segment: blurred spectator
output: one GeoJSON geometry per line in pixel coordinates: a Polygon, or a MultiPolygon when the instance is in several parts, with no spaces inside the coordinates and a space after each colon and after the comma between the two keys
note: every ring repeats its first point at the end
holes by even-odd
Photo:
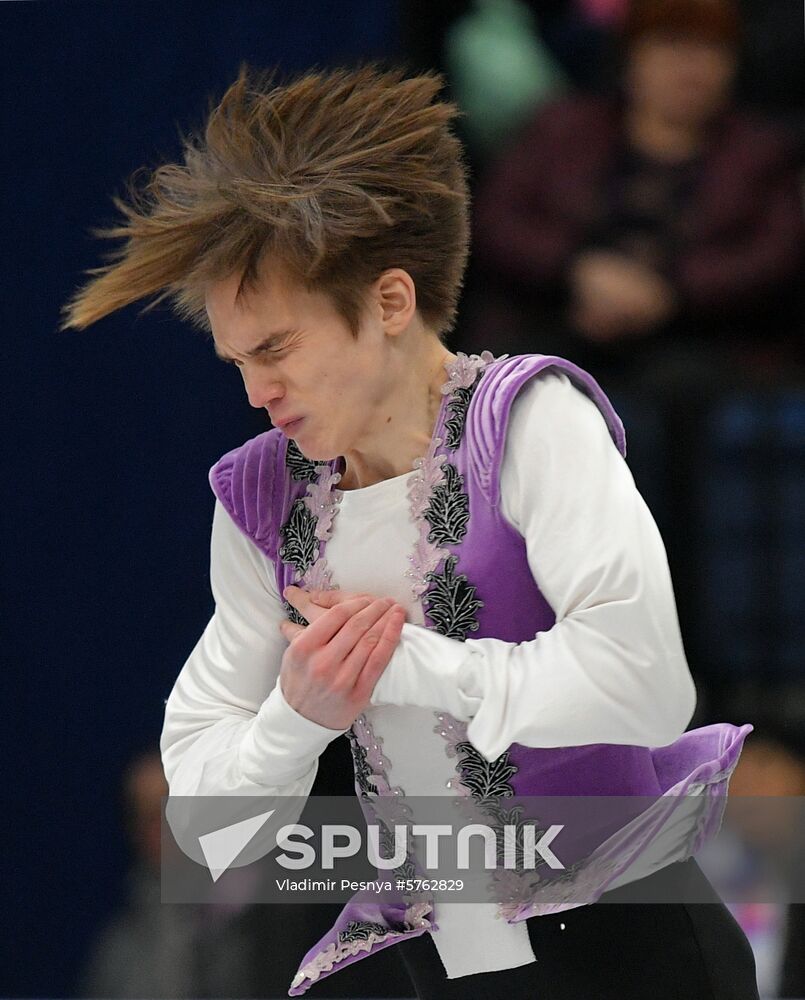
{"type": "Polygon", "coordinates": [[[248,962],[248,942],[229,919],[230,907],[162,904],[160,877],[162,799],[169,793],[158,750],[136,755],[125,771],[122,793],[125,828],[133,856],[128,898],[99,936],[89,962],[78,995],[91,998],[162,998],[248,996],[253,974],[248,962]]]}
{"type": "Polygon", "coordinates": [[[726,377],[732,363],[738,380],[751,369],[766,366],[773,374],[802,359],[800,279],[805,248],[802,183],[793,140],[777,127],[752,120],[731,108],[730,95],[737,67],[740,21],[731,0],[634,0],[623,31],[624,55],[621,90],[614,98],[574,97],[545,105],[483,184],[476,201],[475,256],[486,277],[466,309],[462,348],[498,351],[558,353],[599,375],[691,392],[698,371],[701,386],[726,377]]]}
{"type": "MultiPolygon", "coordinates": [[[[768,856],[781,858],[782,865],[790,862],[791,851],[795,848],[790,839],[801,832],[801,797],[805,795],[805,733],[790,733],[782,726],[763,726],[744,748],[749,751],[731,780],[730,793],[734,796],[774,796],[772,807],[762,811],[754,801],[743,815],[742,824],[749,847],[755,847],[768,856]]],[[[793,904],[787,906],[770,902],[748,902],[730,907],[752,943],[757,962],[759,985],[766,985],[765,995],[772,997],[799,998],[805,995],[805,980],[801,958],[805,940],[802,927],[794,928],[803,907],[793,904]]]]}
{"type": "MultiPolygon", "coordinates": [[[[161,852],[179,850],[171,837],[161,838],[162,799],[169,794],[158,750],[136,755],[126,767],[121,794],[125,828],[133,857],[128,897],[98,938],[76,995],[85,998],[251,998],[284,998],[305,951],[330,928],[343,906],[339,903],[308,905],[250,903],[259,895],[261,872],[258,865],[233,869],[211,889],[213,902],[201,905],[161,903],[161,852]]],[[[394,949],[387,949],[373,958],[368,968],[346,968],[341,982],[313,984],[309,997],[409,997],[413,990],[405,968],[394,949]]],[[[345,739],[333,761],[340,762],[340,774],[351,760],[345,739]]],[[[313,793],[333,794],[325,768],[313,793]]],[[[351,781],[344,780],[343,787],[351,791],[351,781]]]]}
{"type": "MultiPolygon", "coordinates": [[[[741,832],[743,856],[735,866],[734,878],[744,882],[743,895],[747,902],[730,904],[730,908],[750,940],[755,954],[760,991],[763,997],[802,998],[805,994],[805,922],[802,904],[767,901],[790,897],[790,886],[781,884],[787,873],[797,870],[803,859],[801,839],[805,788],[805,723],[793,724],[785,719],[768,717],[756,725],[730,782],[731,810],[731,830],[741,832]],[[769,805],[759,809],[757,797],[765,797],[769,805]],[[746,881],[756,889],[754,902],[752,891],[746,892],[746,881]],[[750,797],[743,808],[742,797],[750,797]]],[[[735,852],[733,863],[740,855],[735,852]]],[[[758,718],[756,709],[752,719],[758,718]]]]}

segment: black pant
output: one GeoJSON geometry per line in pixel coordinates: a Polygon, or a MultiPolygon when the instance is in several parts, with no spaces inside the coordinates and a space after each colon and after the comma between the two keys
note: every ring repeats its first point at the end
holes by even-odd
{"type": "Polygon", "coordinates": [[[609,900],[627,899],[630,891],[643,886],[651,879],[678,879],[697,888],[696,898],[714,898],[710,903],[657,903],[601,902],[552,915],[529,918],[526,923],[536,962],[514,969],[448,979],[430,933],[395,946],[406,967],[420,1000],[550,1000],[758,1000],[754,958],[748,941],[737,922],[717,896],[694,859],[674,864],[654,875],[606,894],[609,900]]]}

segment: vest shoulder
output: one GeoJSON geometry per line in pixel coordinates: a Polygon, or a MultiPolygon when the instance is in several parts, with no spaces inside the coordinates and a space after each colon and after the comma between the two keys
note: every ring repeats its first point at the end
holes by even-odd
{"type": "Polygon", "coordinates": [[[287,440],[279,429],[273,428],[247,441],[223,455],[210,469],[209,480],[213,492],[232,518],[245,533],[256,540],[264,535],[269,525],[275,487],[278,478],[282,477],[285,462],[280,466],[285,450],[283,443],[287,440]]]}
{"type": "Polygon", "coordinates": [[[479,382],[468,407],[466,427],[469,439],[468,464],[488,503],[492,506],[499,505],[500,472],[507,429],[513,401],[522,387],[531,379],[551,371],[564,373],[572,383],[594,401],[604,418],[614,443],[624,458],[626,453],[625,432],[621,421],[609,400],[593,376],[569,360],[554,355],[526,354],[498,359],[488,366],[479,382]]]}
{"type": "Polygon", "coordinates": [[[625,432],[621,421],[603,390],[592,375],[569,360],[555,355],[526,354],[506,357],[491,364],[480,381],[468,414],[474,437],[488,446],[491,455],[501,450],[512,402],[521,388],[531,379],[549,372],[562,372],[577,387],[595,402],[605,419],[613,440],[621,453],[625,455],[625,432]]]}

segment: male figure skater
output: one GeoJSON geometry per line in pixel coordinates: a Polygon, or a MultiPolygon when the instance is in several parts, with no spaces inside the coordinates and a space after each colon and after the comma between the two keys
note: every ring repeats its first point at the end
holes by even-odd
{"type": "MultiPolygon", "coordinates": [[[[358,795],[366,802],[409,795],[472,796],[499,820],[506,798],[523,795],[668,795],[724,789],[749,728],[721,724],[682,735],[694,709],[695,691],[684,657],[663,542],[626,466],[623,427],[594,378],[561,357],[457,355],[446,348],[468,250],[467,188],[461,150],[450,126],[457,109],[439,99],[440,79],[375,69],[310,73],[280,86],[244,67],[180,162],[159,167],[128,203],[116,199],[125,221],[105,233],[126,242],[68,304],[64,325],[81,329],[128,303],[154,296],[212,335],[216,353],[240,370],[251,405],[266,409],[275,427],[224,456],[210,472],[215,499],[210,570],[216,612],[182,670],[167,703],[161,747],[171,795],[309,795],[323,747],[344,732],[351,742],[358,795]]],[[[566,910],[549,914],[525,893],[509,904],[348,903],[332,930],[303,956],[290,995],[384,947],[397,946],[421,998],[527,997],[629,1000],[669,997],[755,998],[754,965],[747,940],[720,901],[707,906],[581,905],[571,882],[566,910]]],[[[625,865],[596,870],[593,898],[630,877],[625,865]]],[[[679,871],[696,874],[695,861],[678,860],[679,871]]]]}

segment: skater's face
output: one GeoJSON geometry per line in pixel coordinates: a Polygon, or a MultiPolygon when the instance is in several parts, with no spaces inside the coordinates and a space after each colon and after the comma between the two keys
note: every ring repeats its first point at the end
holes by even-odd
{"type": "Polygon", "coordinates": [[[395,354],[389,343],[414,319],[415,299],[412,282],[405,272],[392,270],[367,290],[367,305],[356,339],[327,294],[307,290],[283,278],[281,273],[264,270],[259,289],[248,294],[240,303],[235,301],[239,280],[237,275],[211,285],[205,299],[217,355],[239,368],[250,404],[266,410],[273,424],[296,441],[303,455],[314,460],[329,460],[359,447],[395,386],[395,354]]]}

